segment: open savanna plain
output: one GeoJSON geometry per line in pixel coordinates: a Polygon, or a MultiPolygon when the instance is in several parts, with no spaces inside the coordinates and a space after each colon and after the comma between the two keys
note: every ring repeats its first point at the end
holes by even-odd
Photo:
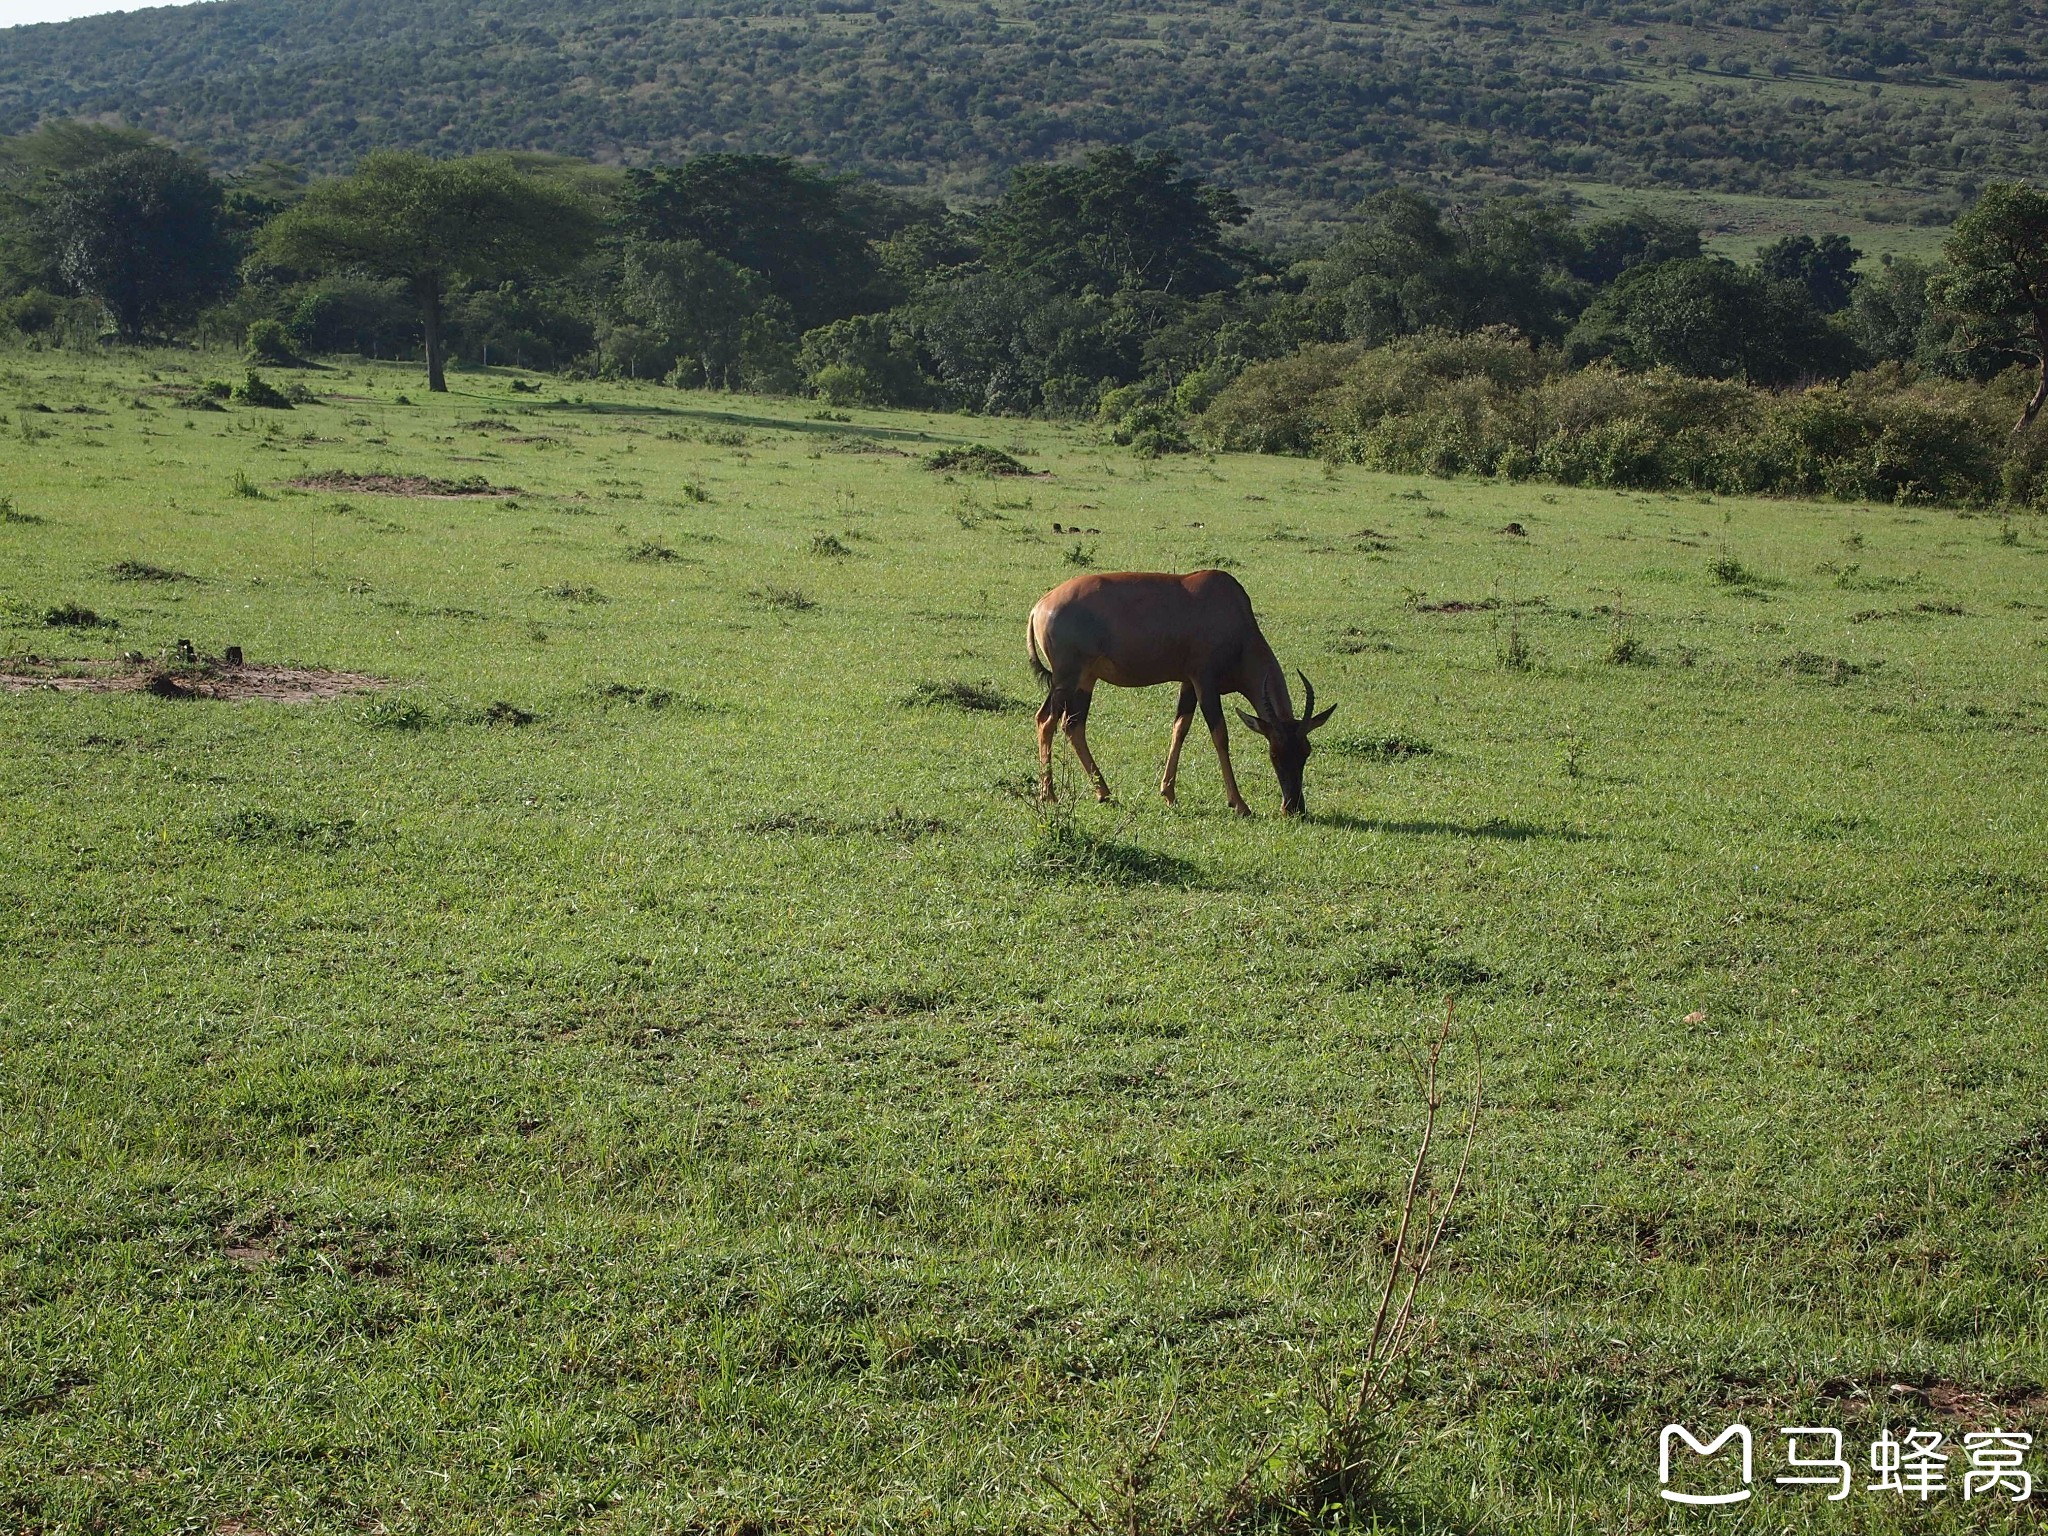
{"type": "Polygon", "coordinates": [[[316,397],[292,410],[180,405],[225,358],[13,354],[0,364],[0,1031],[0,1531],[17,1532],[1043,1531],[1118,1525],[1137,1469],[1149,1530],[1217,1508],[1259,1446],[1271,1488],[1318,1427],[1314,1385],[1361,1346],[1422,1117],[1409,1056],[1454,997],[1453,1091],[1486,1070],[1472,1161],[1375,1445],[1381,1492],[1352,1521],[1398,1531],[2032,1530],[2044,1507],[1961,1500],[1962,1433],[2048,1430],[2048,770],[2048,531],[2026,517],[1397,479],[1277,457],[1134,459],[1078,428],[880,412],[470,372],[438,399],[391,365],[292,375],[316,397]],[[1097,806],[1061,745],[1062,808],[1037,809],[1026,611],[1081,568],[1232,569],[1280,656],[1338,707],[1307,770],[1308,818],[1286,822],[1256,738],[1233,729],[1253,820],[1232,818],[1199,730],[1173,808],[1156,797],[1173,693],[1098,693],[1090,738],[1119,798],[1097,806]],[[1950,1492],[1927,1501],[1771,1487],[1793,1425],[1839,1426],[1857,1462],[1882,1428],[1945,1433],[1950,1492]],[[1667,1421],[1756,1431],[1757,1498],[1715,1518],[1658,1500],[1657,1432],[1667,1421]],[[254,667],[324,668],[385,684],[303,701],[201,697],[229,644],[254,667]],[[974,442],[1014,452],[1032,478],[947,476],[923,457],[974,442]]]}

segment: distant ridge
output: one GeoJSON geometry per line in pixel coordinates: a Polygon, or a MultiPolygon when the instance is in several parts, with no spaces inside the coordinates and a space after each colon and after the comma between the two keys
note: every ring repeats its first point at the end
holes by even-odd
{"type": "Polygon", "coordinates": [[[2048,7],[1874,0],[1867,4],[1546,3],[1369,5],[1136,0],[479,0],[220,0],[0,32],[0,132],[68,115],[120,117],[194,149],[225,170],[274,159],[335,171],[374,147],[538,150],[633,163],[722,147],[785,152],[897,182],[957,191],[988,190],[1007,166],[1111,142],[1174,150],[1268,206],[1331,207],[1393,177],[1446,184],[1558,180],[1834,197],[1857,187],[1879,202],[1952,201],[1987,178],[2038,169],[2048,143],[2048,7]]]}

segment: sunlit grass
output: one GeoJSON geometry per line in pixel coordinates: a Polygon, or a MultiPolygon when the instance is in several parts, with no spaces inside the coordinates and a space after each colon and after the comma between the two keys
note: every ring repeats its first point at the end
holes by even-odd
{"type": "MultiPolygon", "coordinates": [[[[550,1530],[1063,1528],[1074,1516],[1041,1473],[1093,1496],[1173,1398],[1160,1475],[1189,1509],[1232,1481],[1261,1430],[1307,1416],[1299,1389],[1370,1314],[1361,1268],[1382,1246],[1418,1116],[1404,1052],[1451,993],[1492,1087],[1382,1520],[1500,1531],[1660,1530],[1654,1436],[1668,1418],[1871,1429],[1935,1413],[1900,1385],[1945,1383],[1937,1427],[2041,1430],[2044,1118],[2044,530],[1933,511],[1419,482],[1274,458],[1135,460],[1070,427],[866,411],[826,424],[806,404],[470,374],[431,400],[412,371],[354,364],[306,379],[326,400],[287,412],[183,412],[174,398],[222,360],[0,358],[0,414],[51,404],[0,458],[0,648],[49,658],[222,651],[382,676],[386,692],[294,707],[42,691],[0,695],[0,1524],[32,1530],[550,1530]],[[1173,694],[1100,693],[1090,735],[1119,800],[1036,810],[1025,612],[1073,568],[1060,525],[1085,528],[1096,568],[1230,566],[1280,655],[1339,710],[1307,772],[1309,819],[1285,823],[1254,737],[1234,736],[1253,821],[1229,817],[1202,732],[1188,743],[1177,810],[1156,799],[1173,694]],[[331,470],[519,487],[514,496],[415,498],[292,488],[331,470]],[[923,468],[932,451],[976,443],[1016,456],[1041,478],[988,480],[923,468]],[[52,626],[67,604],[116,627],[52,626]],[[517,432],[463,431],[489,408],[517,432]]],[[[1959,1499],[1910,1516],[1862,1494],[1840,1509],[1767,1491],[1744,1528],[1974,1529],[1959,1499]]]]}

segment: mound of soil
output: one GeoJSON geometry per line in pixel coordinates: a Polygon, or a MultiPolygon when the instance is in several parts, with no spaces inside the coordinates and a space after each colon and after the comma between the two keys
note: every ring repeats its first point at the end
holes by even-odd
{"type": "Polygon", "coordinates": [[[510,496],[521,494],[518,487],[493,486],[480,475],[455,480],[419,475],[330,471],[296,478],[287,483],[298,488],[340,492],[443,499],[510,496]]]}
{"type": "Polygon", "coordinates": [[[173,665],[122,660],[52,660],[31,656],[0,659],[0,692],[15,693],[39,689],[92,692],[145,692],[166,699],[263,700],[288,703],[317,701],[389,687],[388,681],[368,675],[299,667],[206,661],[173,665]]]}

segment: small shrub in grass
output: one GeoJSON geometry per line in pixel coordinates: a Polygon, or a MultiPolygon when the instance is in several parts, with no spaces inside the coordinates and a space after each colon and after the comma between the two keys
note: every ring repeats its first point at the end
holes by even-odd
{"type": "Polygon", "coordinates": [[[601,604],[609,600],[595,588],[565,582],[543,589],[543,594],[557,600],[587,605],[601,604]]]}
{"type": "Polygon", "coordinates": [[[1341,736],[1323,743],[1323,749],[1339,755],[1377,762],[1391,762],[1434,753],[1433,747],[1425,742],[1399,735],[1375,738],[1341,736]]]}
{"type": "Polygon", "coordinates": [[[34,515],[20,511],[12,496],[0,495],[0,524],[27,525],[39,523],[43,520],[34,515]]]}
{"type": "Polygon", "coordinates": [[[234,389],[233,398],[240,403],[252,407],[289,410],[293,408],[291,400],[281,391],[252,370],[247,375],[243,383],[234,389]]]}
{"type": "Polygon", "coordinates": [[[1022,701],[1009,696],[992,683],[975,683],[957,679],[919,681],[901,703],[907,708],[950,708],[972,713],[1000,713],[1020,711],[1030,707],[1022,701]]]}
{"type": "Polygon", "coordinates": [[[197,386],[196,393],[201,397],[217,401],[224,401],[230,398],[234,387],[224,380],[209,379],[202,382],[197,386]]]}
{"type": "Polygon", "coordinates": [[[994,477],[1031,475],[1032,471],[1018,459],[1001,450],[983,445],[940,449],[925,457],[923,464],[926,469],[936,472],[955,472],[994,477]]]}
{"type": "Polygon", "coordinates": [[[136,560],[122,560],[109,567],[107,573],[111,579],[135,582],[193,582],[195,578],[186,573],[136,560]]]}
{"type": "Polygon", "coordinates": [[[278,367],[294,367],[300,365],[300,360],[293,350],[287,330],[283,324],[273,319],[260,319],[251,323],[246,334],[247,355],[250,361],[278,367]]]}
{"type": "Polygon", "coordinates": [[[535,723],[538,718],[536,714],[508,701],[500,700],[492,703],[482,713],[483,724],[498,726],[524,727],[535,723]]]}
{"type": "Polygon", "coordinates": [[[1064,562],[1070,565],[1085,568],[1091,567],[1095,561],[1095,553],[1093,547],[1084,546],[1077,541],[1064,551],[1062,557],[1064,562]]]}
{"type": "Polygon", "coordinates": [[[1779,668],[1790,676],[1816,679],[1833,686],[1841,686],[1851,678],[1875,672],[1884,666],[1881,658],[1859,663],[1800,649],[1785,656],[1779,662],[1779,668]]]}
{"type": "Polygon", "coordinates": [[[656,541],[642,541],[628,550],[627,558],[632,561],[648,563],[665,563],[677,561],[680,557],[675,550],[656,541]]]}
{"type": "Polygon", "coordinates": [[[234,473],[230,486],[231,494],[239,498],[254,499],[266,499],[265,494],[257,484],[249,478],[245,472],[238,470],[234,473]]]}
{"type": "Polygon", "coordinates": [[[1510,622],[1505,634],[1496,643],[1496,661],[1503,669],[1515,672],[1525,672],[1531,669],[1533,662],[1533,652],[1517,623],[1510,622]]]}
{"type": "Polygon", "coordinates": [[[828,558],[842,558],[851,556],[854,552],[850,547],[836,536],[829,534],[813,535],[809,543],[809,550],[812,555],[828,558]]]}
{"type": "Polygon", "coordinates": [[[1605,659],[1611,664],[1627,666],[1631,665],[1640,666],[1650,665],[1654,658],[1639,637],[1631,631],[1623,630],[1614,636],[1607,651],[1605,659]]]}
{"type": "Polygon", "coordinates": [[[360,724],[373,729],[412,732],[423,730],[434,724],[433,715],[419,700],[399,695],[385,695],[371,699],[357,711],[356,718],[360,724]]]}
{"type": "Polygon", "coordinates": [[[46,627],[61,628],[119,628],[115,621],[97,614],[93,609],[68,601],[42,610],[41,621],[46,627]]]}
{"type": "Polygon", "coordinates": [[[1732,586],[1752,586],[1758,583],[1757,575],[1731,554],[1724,551],[1708,567],[1709,573],[1717,583],[1732,586]]]}
{"type": "Polygon", "coordinates": [[[591,692],[602,703],[623,705],[657,711],[672,709],[689,714],[709,714],[718,712],[718,705],[680,695],[666,688],[610,682],[596,686],[591,692]]]}
{"type": "Polygon", "coordinates": [[[760,605],[775,610],[791,612],[811,611],[819,606],[815,600],[799,588],[770,584],[750,592],[749,596],[760,605]]]}

